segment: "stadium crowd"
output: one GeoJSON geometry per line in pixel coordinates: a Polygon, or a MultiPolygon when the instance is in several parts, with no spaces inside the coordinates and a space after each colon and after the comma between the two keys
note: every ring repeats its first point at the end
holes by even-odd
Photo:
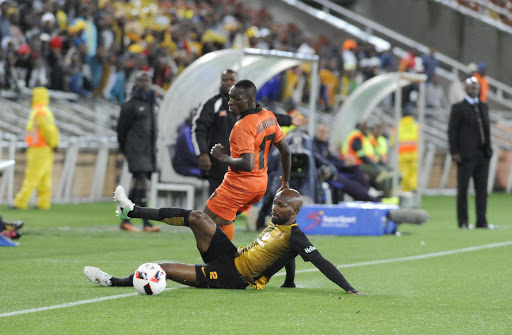
{"type": "MultiPolygon", "coordinates": [[[[390,50],[379,50],[369,43],[348,39],[344,41],[332,41],[324,36],[309,37],[294,24],[276,21],[265,9],[246,8],[237,0],[183,1],[146,1],[131,2],[102,0],[96,1],[80,1],[2,0],[0,6],[0,89],[18,94],[24,88],[44,86],[52,90],[73,92],[83,97],[101,97],[120,104],[127,98],[132,89],[137,71],[144,70],[152,73],[152,82],[166,90],[178,74],[197,58],[217,49],[251,47],[305,53],[316,53],[321,57],[319,73],[322,85],[318,105],[321,110],[330,111],[337,106],[364,81],[380,73],[398,68],[390,50]]],[[[308,83],[309,67],[303,66],[283,72],[272,80],[269,85],[260,89],[259,98],[265,101],[294,99],[297,104],[307,99],[308,83]],[[297,94],[298,86],[302,90],[297,94]]],[[[437,62],[431,62],[430,55],[419,55],[403,69],[418,72],[433,71],[437,62]],[[422,62],[431,67],[423,67],[422,62]]]]}

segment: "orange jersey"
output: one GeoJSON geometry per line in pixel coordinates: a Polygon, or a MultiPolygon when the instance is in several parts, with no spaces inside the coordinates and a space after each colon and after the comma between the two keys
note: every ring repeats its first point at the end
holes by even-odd
{"type": "Polygon", "coordinates": [[[273,113],[258,106],[257,108],[241,114],[241,118],[235,123],[230,135],[230,143],[231,157],[236,158],[240,158],[241,154],[248,153],[254,154],[254,167],[252,171],[240,171],[229,168],[223,182],[230,187],[251,193],[265,191],[267,187],[267,167],[268,155],[273,144],[282,140],[284,135],[273,113]]]}

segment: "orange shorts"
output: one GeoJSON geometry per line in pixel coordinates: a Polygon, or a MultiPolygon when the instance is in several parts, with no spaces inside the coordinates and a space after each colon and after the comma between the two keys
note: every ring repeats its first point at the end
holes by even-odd
{"type": "Polygon", "coordinates": [[[206,206],[216,215],[228,221],[234,221],[237,213],[247,211],[252,205],[257,203],[264,195],[266,191],[251,193],[233,188],[222,183],[214,192],[207,201],[206,206]]]}

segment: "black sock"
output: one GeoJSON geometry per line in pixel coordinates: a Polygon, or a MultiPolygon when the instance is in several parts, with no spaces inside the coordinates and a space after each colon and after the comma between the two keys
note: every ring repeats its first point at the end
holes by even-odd
{"type": "Polygon", "coordinates": [[[179,226],[189,226],[189,217],[192,210],[187,210],[179,208],[160,208],[159,211],[160,220],[170,225],[179,226]]]}
{"type": "Polygon", "coordinates": [[[121,287],[129,287],[133,286],[133,279],[134,273],[132,273],[132,274],[126,277],[122,278],[117,277],[113,277],[111,278],[111,282],[112,286],[121,287]]]}
{"type": "Polygon", "coordinates": [[[134,209],[128,213],[128,216],[132,218],[141,218],[145,220],[159,220],[159,209],[134,206],[134,209]]]}
{"type": "Polygon", "coordinates": [[[133,210],[128,213],[128,216],[132,218],[140,218],[144,219],[151,220],[161,221],[171,225],[183,225],[188,226],[188,220],[191,210],[187,210],[179,208],[163,208],[159,209],[151,208],[144,208],[135,206],[133,210]]]}

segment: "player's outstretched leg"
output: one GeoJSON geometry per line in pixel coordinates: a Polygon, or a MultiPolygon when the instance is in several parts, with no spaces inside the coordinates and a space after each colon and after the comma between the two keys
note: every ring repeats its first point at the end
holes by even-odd
{"type": "Polygon", "coordinates": [[[149,208],[136,206],[126,195],[124,188],[118,185],[114,193],[114,199],[117,203],[118,207],[115,214],[121,219],[126,219],[137,218],[160,221],[164,222],[170,225],[179,226],[189,226],[188,221],[190,214],[193,211],[179,208],[162,208],[158,209],[154,208],[149,208]]]}
{"type": "Polygon", "coordinates": [[[133,202],[127,197],[123,187],[118,185],[114,193],[114,199],[118,204],[117,214],[120,219],[131,218],[138,218],[164,222],[164,223],[175,226],[187,226],[191,228],[195,236],[198,248],[202,252],[207,252],[211,240],[216,230],[216,224],[209,216],[202,212],[198,211],[187,210],[179,208],[148,208],[135,206],[133,202]]]}

